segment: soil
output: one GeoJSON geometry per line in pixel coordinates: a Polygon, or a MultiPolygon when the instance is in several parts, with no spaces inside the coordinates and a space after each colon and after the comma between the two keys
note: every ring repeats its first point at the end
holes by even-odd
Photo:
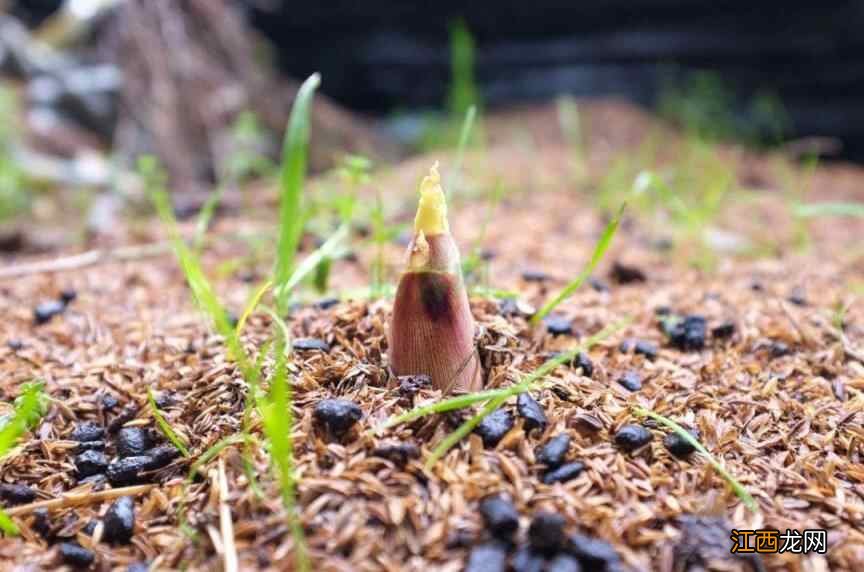
{"type": "MultiPolygon", "coordinates": [[[[729,554],[731,529],[827,529],[828,553],[764,555],[761,563],[770,571],[864,570],[864,411],[864,306],[853,297],[864,281],[864,219],[813,220],[808,248],[798,248],[774,157],[725,146],[721,152],[754,199],[730,204],[714,224],[772,248],[762,256],[719,254],[709,268],[695,268],[688,244],[667,245],[673,230],[629,214],[594,279],[560,307],[558,315],[571,321],[572,334],[553,335],[480,295],[471,296],[487,388],[507,386],[557,352],[629,315],[630,326],[589,350],[593,373],[572,366],[556,369],[554,387],[533,393],[547,420],[529,432],[513,398],[506,406],[516,423],[494,447],[472,434],[429,471],[422,464],[436,443],[454,427],[454,416],[431,416],[375,436],[370,431],[390,416],[441,396],[419,383],[407,394],[387,368],[387,327],[392,301],[346,300],[334,305],[309,302],[294,308],[287,321],[295,338],[323,339],[329,348],[296,351],[293,358],[299,508],[315,570],[462,570],[472,548],[490,539],[478,509],[481,499],[499,493],[512,500],[520,515],[518,545],[525,545],[532,516],[542,512],[563,515],[567,531],[611,541],[625,570],[754,569],[754,561],[729,554]],[[668,430],[633,414],[635,404],[655,410],[688,427],[757,500],[758,512],[749,511],[703,457],[663,446],[668,430]],[[547,483],[535,449],[564,432],[572,440],[565,461],[584,464],[568,481],[547,483]],[[346,431],[329,432],[312,413],[324,399],[345,399],[359,404],[363,417],[346,431]],[[707,334],[703,347],[675,343],[662,329],[662,316],[703,315],[707,334]],[[615,445],[614,434],[628,423],[646,426],[654,438],[632,451],[615,445]],[[639,269],[645,280],[616,281],[615,263],[639,269]],[[637,374],[642,386],[631,392],[617,380],[637,374]],[[839,330],[837,308],[848,305],[839,330]]],[[[70,542],[95,552],[94,570],[123,570],[134,563],[150,563],[152,569],[216,570],[236,551],[240,569],[293,570],[293,545],[266,449],[235,444],[207,462],[192,482],[185,481],[191,464],[214,443],[239,431],[248,387],[191,299],[183,277],[170,253],[17,276],[0,282],[0,397],[10,402],[26,381],[39,377],[52,399],[48,412],[12,453],[0,460],[0,482],[31,486],[37,498],[15,507],[2,498],[21,529],[20,537],[0,539],[2,569],[58,568],[70,542]],[[108,542],[104,519],[119,487],[98,478],[81,483],[74,459],[82,447],[71,434],[88,420],[102,427],[106,462],[115,459],[120,427],[142,427],[157,447],[167,445],[146,402],[151,389],[166,419],[189,447],[190,457],[167,458],[136,476],[120,492],[135,497],[132,542],[108,542]],[[33,308],[73,289],[77,295],[60,311],[37,325],[33,308]],[[233,549],[219,516],[226,507],[233,523],[233,549]]],[[[538,307],[582,269],[606,221],[591,199],[614,156],[633,152],[655,122],[647,115],[612,102],[587,106],[586,172],[574,174],[574,150],[563,144],[552,107],[521,111],[489,122],[487,149],[470,153],[450,211],[451,228],[465,255],[478,238],[489,208],[484,191],[499,182],[508,188],[482,239],[489,285],[518,292],[521,301],[538,307]]],[[[237,314],[269,268],[269,257],[249,257],[249,235],[273,236],[275,191],[264,185],[251,187],[247,208],[218,217],[205,259],[225,304],[237,314]]],[[[392,222],[411,221],[417,183],[434,159],[452,165],[452,154],[434,153],[380,169],[360,195],[370,202],[380,188],[392,222]]],[[[819,167],[808,200],[864,200],[864,170],[844,164],[819,167]]],[[[342,293],[367,286],[375,248],[359,230],[350,243],[355,256],[335,262],[331,286],[342,293]]],[[[125,224],[93,246],[164,240],[164,230],[150,220],[125,224]]],[[[256,312],[249,321],[242,341],[253,353],[266,342],[271,318],[256,312]]],[[[404,248],[396,239],[386,249],[388,277],[396,277],[404,248]]],[[[326,176],[315,179],[310,192],[323,193],[340,183],[326,176]]],[[[674,156],[680,138],[668,130],[663,155],[674,156]]],[[[7,269],[36,259],[21,255],[7,258],[7,269]]]]}

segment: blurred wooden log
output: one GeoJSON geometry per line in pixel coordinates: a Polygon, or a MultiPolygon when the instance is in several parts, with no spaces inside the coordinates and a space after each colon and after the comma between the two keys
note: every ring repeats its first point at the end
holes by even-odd
{"type": "MultiPolygon", "coordinates": [[[[245,111],[253,111],[270,134],[269,145],[261,151],[276,157],[298,83],[277,78],[261,59],[255,37],[237,8],[227,0],[129,0],[116,13],[101,42],[102,55],[123,70],[124,80],[121,97],[119,125],[115,134],[115,144],[125,156],[134,157],[144,153],[155,153],[167,168],[174,190],[193,191],[211,187],[213,182],[224,177],[223,167],[232,154],[231,127],[238,116],[245,111]]],[[[310,165],[314,169],[327,168],[345,152],[360,153],[375,159],[394,158],[400,150],[362,119],[339,108],[319,94],[313,107],[310,165]]]]}

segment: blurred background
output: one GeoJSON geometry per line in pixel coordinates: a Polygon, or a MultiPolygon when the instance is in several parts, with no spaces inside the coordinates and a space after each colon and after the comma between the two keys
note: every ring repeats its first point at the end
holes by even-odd
{"type": "MultiPolygon", "coordinates": [[[[331,170],[350,152],[384,164],[425,150],[454,144],[466,111],[472,107],[489,116],[501,111],[530,114],[553,101],[560,125],[562,100],[628,102],[704,139],[736,142],[758,149],[785,149],[794,157],[864,161],[864,2],[834,1],[796,5],[778,1],[638,0],[579,3],[569,1],[464,3],[443,0],[430,5],[396,1],[291,2],[276,0],[0,0],[0,214],[7,248],[16,246],[20,232],[9,222],[34,213],[33,192],[53,186],[88,189],[86,211],[90,227],[110,226],[118,197],[136,196],[135,160],[143,154],[155,155],[168,172],[178,214],[197,211],[213,186],[269,175],[278,156],[282,134],[298,83],[315,70],[324,80],[313,114],[312,170],[331,170]]],[[[634,119],[630,113],[611,113],[602,120],[627,124],[634,119]]],[[[541,128],[529,134],[544,138],[541,128]]]]}

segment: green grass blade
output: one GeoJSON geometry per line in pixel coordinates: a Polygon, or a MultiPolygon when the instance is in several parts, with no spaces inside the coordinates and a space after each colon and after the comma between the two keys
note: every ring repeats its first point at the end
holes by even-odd
{"type": "Polygon", "coordinates": [[[0,509],[0,531],[9,536],[14,536],[18,535],[20,531],[17,526],[11,518],[6,513],[1,507],[0,509]]]}
{"type": "Polygon", "coordinates": [[[747,508],[754,512],[758,512],[758,506],[755,500],[741,483],[730,473],[725,468],[690,432],[674,421],[664,416],[650,410],[638,406],[634,408],[635,414],[641,416],[647,416],[670,428],[693,447],[706,458],[718,474],[725,479],[735,493],[741,500],[747,508]]]}
{"type": "Polygon", "coordinates": [[[472,106],[477,106],[480,102],[480,96],[475,77],[475,42],[464,20],[459,19],[450,24],[451,83],[449,89],[448,100],[451,116],[460,117],[472,106]]]}
{"type": "Polygon", "coordinates": [[[498,397],[505,394],[510,395],[510,388],[507,388],[473,393],[459,396],[416,407],[402,414],[390,418],[378,427],[374,429],[374,433],[379,434],[388,429],[402,424],[407,423],[428,415],[446,412],[465,408],[476,403],[498,397]]]}
{"type": "Polygon", "coordinates": [[[208,228],[225,191],[225,186],[220,186],[209,196],[200,210],[197,220],[195,235],[193,243],[193,249],[197,254],[202,251],[208,228]]]}
{"type": "Polygon", "coordinates": [[[267,306],[263,306],[262,309],[270,316],[274,323],[279,329],[279,334],[286,340],[290,339],[291,334],[290,329],[287,324],[278,314],[275,310],[267,306]]]}
{"type": "Polygon", "coordinates": [[[287,378],[286,356],[287,348],[287,341],[284,335],[277,334],[273,347],[275,354],[275,362],[268,401],[262,411],[263,425],[271,446],[271,456],[280,484],[282,498],[295,545],[295,560],[297,569],[305,572],[311,569],[304,536],[303,528],[296,510],[296,486],[293,435],[294,420],[292,404],[292,390],[287,378]]]}
{"type": "Polygon", "coordinates": [[[159,410],[156,403],[151,389],[148,387],[148,402],[155,420],[161,431],[165,436],[181,453],[186,458],[191,457],[187,447],[163,416],[159,410]]]}
{"type": "Polygon", "coordinates": [[[618,212],[607,225],[595,247],[591,258],[588,265],[575,279],[565,286],[559,294],[552,300],[543,306],[532,319],[532,323],[535,325],[539,323],[560,304],[573,294],[591,275],[604,256],[610,245],[619,227],[626,206],[626,202],[620,208],[618,212]]]}
{"type": "MultiPolygon", "coordinates": [[[[516,393],[497,397],[487,402],[481,411],[462,424],[455,430],[448,434],[435,448],[430,456],[427,460],[425,467],[429,469],[454,446],[472,431],[487,416],[496,410],[508,399],[516,393]]],[[[528,390],[520,385],[520,393],[528,390]]]]}
{"type": "Polygon", "coordinates": [[[306,173],[309,136],[311,103],[315,90],[320,85],[320,75],[316,73],[303,82],[297,93],[292,109],[284,140],[280,180],[280,192],[279,233],[274,281],[277,288],[277,308],[282,315],[287,308],[288,289],[284,287],[291,275],[304,224],[303,200],[303,189],[306,173]]]}
{"type": "Polygon", "coordinates": [[[24,384],[21,395],[15,400],[13,413],[0,428],[0,459],[15,445],[21,436],[38,422],[44,412],[43,402],[44,398],[44,384],[40,382],[24,384]]]}
{"type": "Polygon", "coordinates": [[[219,440],[198,456],[195,462],[191,465],[187,479],[189,480],[193,479],[203,466],[219,455],[224,450],[234,445],[243,444],[252,439],[251,435],[247,435],[240,433],[236,433],[219,440]]]}
{"type": "Polygon", "coordinates": [[[472,104],[467,109],[460,131],[457,148],[455,164],[449,178],[447,186],[445,190],[448,202],[460,181],[465,151],[469,142],[476,116],[477,110],[476,105],[472,104]]]}
{"type": "MultiPolygon", "coordinates": [[[[42,383],[27,383],[23,388],[21,396],[16,400],[12,415],[2,426],[0,430],[0,458],[10,451],[24,433],[36,424],[44,412],[43,402],[44,396],[42,383]]],[[[0,508],[0,530],[7,535],[16,535],[20,532],[13,520],[0,508]]]]}
{"type": "Polygon", "coordinates": [[[632,319],[626,318],[605,328],[596,334],[586,339],[573,349],[545,362],[539,367],[524,377],[519,383],[509,387],[488,401],[482,410],[444,438],[433,451],[426,463],[426,467],[430,468],[444,455],[463,438],[467,435],[488,415],[513,396],[542,387],[542,380],[559,366],[574,359],[580,352],[584,352],[596,344],[624,328],[632,319]]]}
{"type": "Polygon", "coordinates": [[[821,202],[795,205],[794,212],[797,217],[806,218],[811,218],[833,216],[864,217],[864,203],[858,202],[821,202]]]}
{"type": "Polygon", "coordinates": [[[263,297],[266,293],[273,285],[272,281],[268,280],[259,287],[252,295],[235,327],[235,335],[240,336],[250,315],[254,312],[263,297]]]}
{"type": "MultiPolygon", "coordinates": [[[[281,285],[276,287],[275,291],[278,299],[283,297],[287,298],[291,291],[301,283],[303,279],[315,270],[322,260],[332,257],[341,246],[342,241],[348,237],[349,231],[349,225],[343,224],[318,248],[303,260],[281,285]]],[[[279,314],[285,314],[281,309],[279,314]]]]}

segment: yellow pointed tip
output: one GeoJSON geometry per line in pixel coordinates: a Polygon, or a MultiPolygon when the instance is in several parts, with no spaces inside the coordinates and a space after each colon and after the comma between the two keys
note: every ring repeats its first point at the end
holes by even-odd
{"type": "Polygon", "coordinates": [[[440,181],[440,175],[438,171],[438,164],[436,160],[429,173],[422,181],[420,185],[420,199],[414,225],[415,233],[423,232],[427,236],[450,233],[447,217],[446,199],[440,181]]]}

